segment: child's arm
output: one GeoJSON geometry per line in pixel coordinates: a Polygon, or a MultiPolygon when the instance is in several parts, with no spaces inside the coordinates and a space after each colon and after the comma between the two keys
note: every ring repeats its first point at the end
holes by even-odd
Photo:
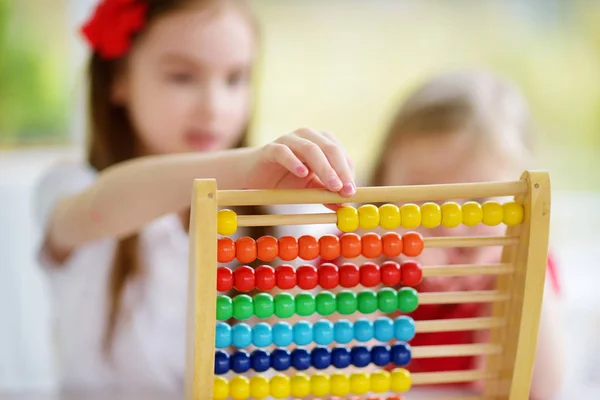
{"type": "Polygon", "coordinates": [[[347,196],[354,195],[353,171],[342,147],[329,135],[307,130],[301,130],[264,147],[229,150],[207,154],[194,154],[143,157],[116,165],[103,171],[92,187],[75,196],[66,198],[58,204],[50,219],[46,240],[47,249],[58,260],[64,260],[74,248],[87,242],[106,236],[123,237],[138,230],[146,223],[164,214],[179,211],[189,206],[193,178],[217,178],[220,189],[294,187],[318,186],[325,182],[327,188],[347,196]]]}

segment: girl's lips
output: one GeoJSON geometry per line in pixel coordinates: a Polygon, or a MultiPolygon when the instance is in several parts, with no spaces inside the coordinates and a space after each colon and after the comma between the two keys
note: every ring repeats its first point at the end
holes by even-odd
{"type": "Polygon", "coordinates": [[[218,136],[213,133],[194,132],[186,134],[185,139],[186,143],[192,148],[199,151],[205,151],[215,149],[217,146],[218,148],[219,140],[218,136]]]}

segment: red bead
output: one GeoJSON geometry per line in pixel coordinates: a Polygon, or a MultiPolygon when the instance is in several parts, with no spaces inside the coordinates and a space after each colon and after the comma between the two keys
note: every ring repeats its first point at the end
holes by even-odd
{"type": "Polygon", "coordinates": [[[325,263],[320,266],[318,270],[319,278],[319,285],[324,289],[331,289],[337,287],[339,283],[339,277],[338,268],[336,265],[329,263],[325,263]]]}
{"type": "Polygon", "coordinates": [[[299,257],[304,260],[313,260],[317,258],[320,254],[319,249],[319,244],[317,240],[314,236],[307,235],[303,235],[298,239],[299,253],[299,257]]]}
{"type": "Polygon", "coordinates": [[[345,288],[349,288],[356,287],[360,282],[360,274],[358,266],[354,264],[350,263],[344,263],[339,269],[339,285],[345,288]]]}
{"type": "Polygon", "coordinates": [[[298,247],[298,243],[295,237],[291,236],[285,236],[280,238],[278,242],[279,252],[279,258],[284,261],[291,261],[297,258],[299,251],[298,247]]]}
{"type": "Polygon", "coordinates": [[[395,257],[399,256],[402,252],[403,246],[402,238],[399,233],[393,232],[387,232],[381,237],[383,254],[388,257],[395,257]]]}
{"type": "Polygon", "coordinates": [[[380,266],[381,281],[384,285],[389,286],[393,286],[398,285],[401,281],[401,269],[400,265],[396,262],[392,261],[386,261],[380,266]]]}
{"type": "Polygon", "coordinates": [[[262,266],[257,267],[255,271],[255,281],[256,288],[262,291],[267,291],[271,290],[275,287],[276,283],[275,274],[275,270],[270,266],[264,265],[260,265],[262,266]]]}
{"type": "Polygon", "coordinates": [[[406,256],[411,257],[416,257],[420,255],[424,247],[424,242],[422,237],[419,233],[415,232],[408,232],[402,236],[403,242],[403,252],[406,256]]]}
{"type": "Polygon", "coordinates": [[[235,242],[231,238],[227,237],[218,237],[218,263],[227,263],[233,261],[235,257],[236,253],[236,249],[235,242]]]}
{"type": "Polygon", "coordinates": [[[328,234],[322,236],[319,240],[320,256],[325,260],[333,260],[339,257],[341,253],[340,244],[339,238],[334,235],[328,234]]]}
{"type": "Polygon", "coordinates": [[[403,400],[404,398],[400,396],[389,396],[391,397],[387,397],[386,400],[403,400]]]}
{"type": "Polygon", "coordinates": [[[275,270],[275,276],[277,287],[281,289],[290,289],[296,287],[296,274],[293,267],[289,265],[280,265],[275,270]]]}
{"type": "Polygon", "coordinates": [[[346,233],[341,236],[340,241],[341,255],[346,258],[355,258],[360,256],[362,251],[362,247],[361,240],[360,236],[354,233],[346,233]]]}
{"type": "Polygon", "coordinates": [[[371,259],[376,258],[380,256],[382,252],[382,244],[381,239],[379,235],[373,232],[369,232],[364,234],[362,238],[362,254],[366,257],[371,259]]]}
{"type": "Polygon", "coordinates": [[[239,262],[244,264],[252,262],[256,260],[257,250],[256,246],[256,242],[250,237],[241,237],[236,240],[236,256],[239,262]]]}
{"type": "Polygon", "coordinates": [[[221,292],[230,291],[233,287],[233,273],[230,268],[224,267],[218,267],[217,272],[217,291],[221,292]]]}
{"type": "Polygon", "coordinates": [[[316,266],[311,265],[303,265],[298,267],[296,271],[297,279],[297,286],[304,290],[309,290],[313,289],[317,287],[319,282],[319,277],[316,266]]]}
{"type": "Polygon", "coordinates": [[[378,285],[381,281],[381,277],[379,267],[376,263],[367,262],[360,267],[360,282],[362,286],[369,287],[373,287],[378,285]]]}
{"type": "Polygon", "coordinates": [[[420,264],[414,261],[406,261],[401,264],[401,271],[402,281],[403,285],[413,287],[418,285],[422,281],[422,277],[423,273],[420,264]]]}
{"type": "Polygon", "coordinates": [[[241,292],[249,292],[255,288],[255,275],[254,271],[251,267],[243,265],[236,268],[233,273],[234,277],[234,285],[237,290],[241,292]]]}
{"type": "Polygon", "coordinates": [[[256,242],[257,248],[257,258],[265,262],[269,262],[273,260],[277,257],[279,252],[278,247],[278,242],[276,238],[272,236],[264,236],[259,238],[256,242]]]}

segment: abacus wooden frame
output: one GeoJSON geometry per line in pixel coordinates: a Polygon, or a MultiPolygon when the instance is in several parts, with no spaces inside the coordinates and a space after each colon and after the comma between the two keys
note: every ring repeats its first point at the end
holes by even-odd
{"type": "MultiPolygon", "coordinates": [[[[193,184],[190,225],[190,250],[185,400],[205,400],[213,398],[213,391],[216,311],[217,213],[219,208],[252,205],[352,203],[399,203],[440,200],[512,196],[524,206],[524,219],[522,224],[508,228],[506,235],[500,237],[426,238],[425,247],[485,246],[499,245],[504,247],[501,264],[486,266],[455,266],[429,267],[424,269],[424,276],[486,274],[497,275],[497,287],[491,291],[455,293],[435,293],[419,294],[420,304],[478,302],[493,302],[493,316],[461,320],[421,321],[416,322],[417,332],[434,332],[473,329],[491,329],[491,343],[470,345],[413,347],[413,357],[434,357],[468,355],[487,355],[486,367],[482,370],[412,374],[413,385],[485,380],[484,396],[467,399],[521,400],[529,397],[545,277],[548,245],[550,210],[550,182],[548,174],[542,171],[525,171],[518,181],[394,187],[359,188],[351,200],[323,190],[218,190],[216,181],[211,179],[195,180],[193,184]]],[[[335,213],[306,215],[238,216],[239,226],[335,223],[335,213]]]]}

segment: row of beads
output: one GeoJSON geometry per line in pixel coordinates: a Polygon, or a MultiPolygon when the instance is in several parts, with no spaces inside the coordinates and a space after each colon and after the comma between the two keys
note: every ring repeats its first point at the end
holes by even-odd
{"type": "Polygon", "coordinates": [[[376,258],[382,255],[389,257],[396,257],[402,254],[409,257],[415,257],[421,254],[424,247],[424,242],[422,236],[415,232],[408,232],[401,236],[395,232],[388,232],[382,235],[370,231],[362,236],[352,233],[347,233],[339,237],[335,235],[327,234],[322,236],[318,239],[310,235],[303,235],[297,239],[291,236],[284,236],[278,240],[272,236],[263,236],[256,240],[247,236],[241,237],[236,240],[226,237],[218,237],[218,249],[217,258],[219,263],[227,263],[236,259],[240,262],[246,264],[253,262],[258,259],[264,262],[270,262],[278,257],[284,261],[289,261],[299,258],[303,260],[314,260],[320,257],[325,261],[333,260],[341,256],[345,258],[355,258],[361,256],[368,258],[376,258]]]}
{"type": "Polygon", "coordinates": [[[217,319],[221,321],[227,320],[233,317],[238,320],[245,320],[254,316],[264,319],[274,315],[279,318],[290,318],[296,314],[300,316],[309,316],[315,313],[324,316],[330,315],[337,311],[340,315],[349,315],[358,311],[363,314],[370,314],[379,310],[385,313],[400,311],[408,314],[418,307],[418,292],[414,289],[407,286],[397,290],[390,288],[384,288],[378,292],[371,290],[364,290],[357,293],[350,290],[342,290],[336,294],[326,291],[320,292],[316,296],[311,293],[300,293],[295,296],[289,293],[280,293],[274,296],[268,293],[260,293],[253,297],[246,295],[239,295],[232,298],[225,295],[217,295],[216,310],[217,319]]]}
{"type": "Polygon", "coordinates": [[[380,284],[388,286],[401,285],[414,287],[422,281],[422,269],[419,263],[412,261],[406,261],[400,264],[389,260],[380,266],[374,263],[368,262],[360,266],[350,263],[346,263],[339,267],[330,263],[324,263],[318,268],[311,265],[303,265],[295,269],[289,265],[281,265],[275,268],[265,265],[260,266],[255,269],[248,266],[239,266],[233,271],[227,267],[218,267],[217,272],[217,291],[225,292],[235,288],[238,292],[249,292],[255,289],[265,292],[277,288],[286,290],[298,287],[304,290],[311,290],[319,286],[323,289],[332,289],[340,286],[344,288],[352,288],[361,285],[365,287],[374,287],[380,284]]]}
{"type": "Polygon", "coordinates": [[[280,347],[286,347],[294,343],[299,346],[305,346],[314,343],[323,346],[336,342],[340,344],[346,344],[354,340],[363,343],[375,339],[380,342],[387,342],[394,340],[405,342],[412,340],[415,334],[415,324],[413,319],[407,316],[400,316],[393,320],[388,317],[379,317],[373,321],[362,317],[354,322],[347,320],[340,320],[333,323],[327,320],[320,320],[313,324],[307,321],[300,321],[292,325],[285,322],[277,322],[272,326],[263,322],[251,326],[245,323],[241,323],[231,326],[222,322],[217,323],[216,328],[215,347],[219,349],[227,348],[231,346],[238,348],[245,348],[252,345],[256,347],[263,348],[273,345],[280,347]]]}
{"type": "Polygon", "coordinates": [[[483,223],[490,226],[494,226],[504,222],[507,226],[521,224],[523,217],[523,206],[516,202],[509,202],[502,205],[496,202],[488,201],[482,204],[472,201],[460,205],[454,202],[445,202],[441,207],[435,203],[429,202],[419,206],[415,204],[405,204],[399,207],[392,204],[386,204],[379,207],[372,205],[363,205],[356,209],[350,206],[341,207],[337,211],[337,226],[343,232],[352,232],[359,228],[369,230],[380,226],[385,229],[392,230],[401,226],[407,229],[413,229],[421,226],[425,228],[434,228],[441,225],[449,228],[458,227],[461,223],[467,226],[473,226],[483,223]]]}
{"type": "Polygon", "coordinates": [[[235,376],[228,381],[222,377],[214,377],[213,395],[215,400],[224,400],[230,397],[234,400],[244,400],[249,398],[262,399],[272,396],[277,399],[283,399],[292,396],[300,398],[308,396],[325,396],[329,395],[340,396],[346,396],[350,394],[361,395],[369,392],[378,393],[385,393],[390,391],[401,393],[408,391],[412,385],[410,373],[406,369],[397,368],[390,372],[382,370],[368,373],[337,374],[327,375],[323,373],[316,373],[310,376],[303,373],[298,373],[292,376],[277,374],[269,379],[261,375],[257,375],[250,378],[240,375],[235,376]]]}
{"type": "Polygon", "coordinates": [[[411,350],[410,345],[403,343],[397,343],[392,346],[378,345],[371,348],[363,346],[355,346],[350,350],[345,347],[336,347],[332,349],[325,347],[317,347],[309,351],[302,348],[296,348],[291,352],[284,348],[279,348],[269,353],[263,350],[255,350],[250,354],[243,350],[237,350],[231,356],[226,352],[219,350],[215,352],[215,361],[214,371],[218,376],[231,371],[237,373],[244,373],[252,369],[257,372],[264,372],[271,368],[277,371],[283,371],[293,368],[299,371],[305,370],[311,367],[320,370],[333,366],[339,369],[347,368],[351,365],[360,368],[365,367],[371,363],[377,366],[384,367],[390,364],[401,367],[409,364],[411,360],[411,350]]]}

